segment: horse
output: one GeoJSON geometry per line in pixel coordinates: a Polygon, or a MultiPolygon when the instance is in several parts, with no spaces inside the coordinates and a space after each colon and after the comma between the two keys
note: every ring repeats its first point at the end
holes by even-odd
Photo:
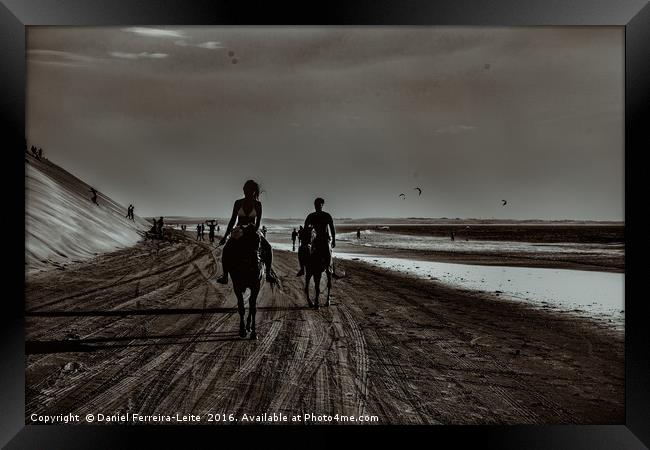
{"type": "Polygon", "coordinates": [[[330,294],[332,277],[331,262],[331,250],[329,246],[329,240],[327,236],[319,237],[312,228],[309,242],[302,247],[304,261],[305,263],[305,285],[304,289],[309,307],[320,308],[319,300],[320,292],[320,284],[322,273],[325,272],[327,277],[327,294],[325,306],[330,306],[330,294]],[[309,293],[309,284],[312,276],[314,280],[315,292],[315,298],[313,303],[309,293]]]}
{"type": "Polygon", "coordinates": [[[256,323],[257,298],[261,288],[264,272],[264,264],[260,254],[261,250],[260,245],[261,238],[252,226],[246,226],[243,231],[243,235],[233,243],[236,247],[230,252],[231,260],[228,264],[234,292],[238,302],[238,310],[240,318],[240,325],[239,336],[244,339],[249,331],[251,340],[257,340],[256,323]],[[250,289],[249,302],[249,313],[246,322],[244,322],[245,309],[244,296],[246,289],[250,289]]]}

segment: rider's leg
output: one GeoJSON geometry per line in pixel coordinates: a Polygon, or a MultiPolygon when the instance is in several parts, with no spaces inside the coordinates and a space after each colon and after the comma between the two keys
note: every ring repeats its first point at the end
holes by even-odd
{"type": "Polygon", "coordinates": [[[262,255],[263,261],[265,265],[266,275],[266,281],[273,282],[277,281],[272,274],[272,262],[273,258],[271,245],[264,236],[260,236],[260,244],[262,251],[262,255]]]}
{"type": "Polygon", "coordinates": [[[218,283],[224,284],[228,284],[228,277],[229,269],[228,265],[230,261],[232,244],[229,239],[223,247],[222,256],[222,262],[223,274],[217,280],[218,283]]]}
{"type": "Polygon", "coordinates": [[[306,247],[301,245],[298,250],[298,257],[300,268],[299,272],[295,276],[300,276],[304,275],[305,271],[306,260],[306,247]]]}

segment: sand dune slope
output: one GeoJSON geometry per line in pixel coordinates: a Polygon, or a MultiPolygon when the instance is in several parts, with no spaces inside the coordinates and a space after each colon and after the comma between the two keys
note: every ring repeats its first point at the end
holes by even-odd
{"type": "Polygon", "coordinates": [[[149,224],[137,216],[135,221],[126,220],[126,207],[117,203],[102,193],[98,191],[98,206],[91,202],[91,186],[47,160],[38,160],[27,154],[26,162],[26,267],[28,271],[64,266],[69,263],[90,258],[97,254],[133,245],[141,238],[141,232],[147,229],[149,224]]]}

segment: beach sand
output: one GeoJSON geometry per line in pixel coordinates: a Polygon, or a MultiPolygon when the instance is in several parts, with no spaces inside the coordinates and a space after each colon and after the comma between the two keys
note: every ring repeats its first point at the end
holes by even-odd
{"type": "Polygon", "coordinates": [[[189,232],[176,243],[140,242],[135,246],[99,256],[91,260],[28,276],[26,294],[26,421],[32,413],[99,413],[137,412],[147,414],[259,413],[377,415],[379,424],[587,424],[624,423],[624,333],[608,321],[501,299],[489,294],[455,288],[430,280],[422,280],[357,261],[337,261],[337,272],[346,276],[333,280],[332,305],[316,311],[306,307],[302,279],[296,278],[296,253],[275,250],[275,266],[283,285],[274,291],[266,284],[258,301],[257,324],[261,340],[254,342],[238,338],[238,316],[232,287],[217,284],[220,250],[194,241],[189,232]]]}

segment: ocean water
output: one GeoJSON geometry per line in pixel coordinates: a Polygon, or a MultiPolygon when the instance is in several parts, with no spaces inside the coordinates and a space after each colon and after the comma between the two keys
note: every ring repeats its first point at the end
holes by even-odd
{"type": "Polygon", "coordinates": [[[594,254],[616,256],[622,256],[624,252],[624,244],[594,244],[572,243],[538,243],[506,241],[472,240],[457,239],[453,241],[448,237],[407,235],[403,234],[382,232],[371,230],[364,230],[361,234],[361,239],[357,239],[355,232],[342,233],[337,236],[337,240],[358,246],[414,250],[429,250],[433,251],[479,253],[486,254],[499,252],[526,253],[573,253],[594,254]]]}
{"type": "MultiPolygon", "coordinates": [[[[511,300],[527,302],[540,307],[550,307],[587,315],[604,315],[622,322],[625,306],[624,285],[625,277],[624,273],[617,273],[560,269],[477,265],[435,262],[340,251],[334,248],[334,258],[360,261],[401,273],[463,289],[483,291],[511,300]]],[[[286,243],[273,243],[273,247],[282,250],[291,250],[291,245],[286,243]]],[[[519,243],[499,243],[507,245],[519,243]]]]}

